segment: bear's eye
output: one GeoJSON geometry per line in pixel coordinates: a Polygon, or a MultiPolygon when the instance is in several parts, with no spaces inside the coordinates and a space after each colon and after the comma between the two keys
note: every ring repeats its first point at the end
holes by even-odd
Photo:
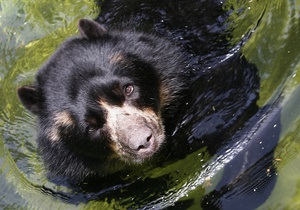
{"type": "Polygon", "coordinates": [[[133,93],[134,89],[133,85],[125,85],[124,88],[124,94],[127,96],[131,95],[133,93]]]}
{"type": "Polygon", "coordinates": [[[97,127],[91,126],[87,126],[87,128],[86,128],[88,132],[92,132],[90,133],[94,132],[98,130],[97,127]]]}

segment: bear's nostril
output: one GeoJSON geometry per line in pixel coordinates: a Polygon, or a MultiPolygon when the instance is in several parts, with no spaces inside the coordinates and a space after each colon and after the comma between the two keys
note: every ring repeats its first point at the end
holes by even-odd
{"type": "Polygon", "coordinates": [[[137,151],[138,151],[149,148],[151,144],[150,139],[151,141],[152,135],[151,133],[148,137],[141,141],[139,147],[138,145],[137,151]]]}
{"type": "Polygon", "coordinates": [[[152,138],[152,134],[151,134],[147,137],[147,141],[148,143],[151,139],[152,138]]]}
{"type": "Polygon", "coordinates": [[[146,127],[141,127],[138,129],[132,129],[127,137],[127,141],[126,143],[129,148],[138,152],[145,151],[149,150],[149,149],[153,143],[154,139],[153,133],[151,129],[145,126],[146,127]]]}
{"type": "Polygon", "coordinates": [[[137,149],[137,151],[142,150],[140,149],[145,149],[145,146],[144,145],[140,145],[137,149]]]}

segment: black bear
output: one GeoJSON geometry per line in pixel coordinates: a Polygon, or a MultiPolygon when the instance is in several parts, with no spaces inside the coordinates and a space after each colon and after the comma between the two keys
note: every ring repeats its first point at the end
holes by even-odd
{"type": "Polygon", "coordinates": [[[40,69],[37,74],[35,82],[31,85],[18,88],[19,97],[26,108],[37,115],[39,124],[37,142],[47,168],[52,175],[80,180],[90,177],[109,172],[111,167],[121,161],[129,163],[142,163],[152,158],[160,149],[165,140],[163,116],[171,114],[173,109],[177,104],[179,96],[185,85],[183,72],[185,68],[181,50],[165,39],[152,35],[135,32],[120,32],[115,30],[109,31],[93,20],[81,19],[78,24],[81,36],[72,38],[63,43],[60,47],[40,69]]]}

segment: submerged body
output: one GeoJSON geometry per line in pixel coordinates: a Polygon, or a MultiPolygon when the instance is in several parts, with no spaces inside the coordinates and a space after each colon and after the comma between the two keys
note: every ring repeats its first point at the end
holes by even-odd
{"type": "Polygon", "coordinates": [[[40,69],[33,84],[19,89],[19,96],[25,107],[38,116],[39,127],[37,140],[40,152],[50,175],[69,178],[80,182],[91,177],[97,177],[113,172],[129,165],[143,164],[154,159],[162,153],[162,161],[179,158],[204,146],[213,153],[226,137],[237,130],[242,123],[255,112],[259,81],[256,68],[248,64],[238,52],[228,58],[228,43],[226,37],[227,31],[222,28],[227,15],[221,10],[222,5],[216,1],[163,1],[141,0],[132,2],[118,0],[104,1],[101,7],[101,14],[97,20],[105,25],[109,30],[92,20],[80,20],[79,25],[80,36],[69,39],[58,49],[40,69]],[[214,15],[207,15],[209,9],[214,10],[214,15]],[[175,130],[170,128],[169,124],[175,124],[175,130]],[[168,138],[168,134],[173,134],[172,139],[168,138]]]}
{"type": "Polygon", "coordinates": [[[20,98],[25,106],[37,116],[39,121],[38,144],[48,169],[54,175],[71,177],[72,179],[81,180],[91,176],[96,176],[109,171],[109,167],[120,161],[140,164],[149,159],[158,152],[165,139],[164,126],[162,116],[167,114],[177,102],[179,94],[183,87],[183,60],[179,49],[166,40],[150,35],[134,32],[107,31],[95,21],[83,19],[79,21],[80,37],[71,38],[62,45],[38,72],[35,83],[30,86],[24,86],[18,90],[20,98]]]}

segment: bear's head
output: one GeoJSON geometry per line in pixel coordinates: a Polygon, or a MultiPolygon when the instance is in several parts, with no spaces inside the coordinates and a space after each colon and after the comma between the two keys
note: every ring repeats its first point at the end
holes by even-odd
{"type": "Polygon", "coordinates": [[[158,37],[135,32],[125,32],[115,31],[109,32],[95,21],[83,19],[79,21],[79,30],[82,36],[69,39],[63,44],[38,71],[34,84],[18,88],[19,97],[26,108],[38,116],[38,145],[47,167],[52,173],[82,178],[88,175],[101,172],[111,161],[120,160],[129,163],[142,163],[150,158],[159,151],[165,139],[163,116],[169,111],[183,86],[182,77],[183,64],[180,51],[168,41],[158,37]]]}

